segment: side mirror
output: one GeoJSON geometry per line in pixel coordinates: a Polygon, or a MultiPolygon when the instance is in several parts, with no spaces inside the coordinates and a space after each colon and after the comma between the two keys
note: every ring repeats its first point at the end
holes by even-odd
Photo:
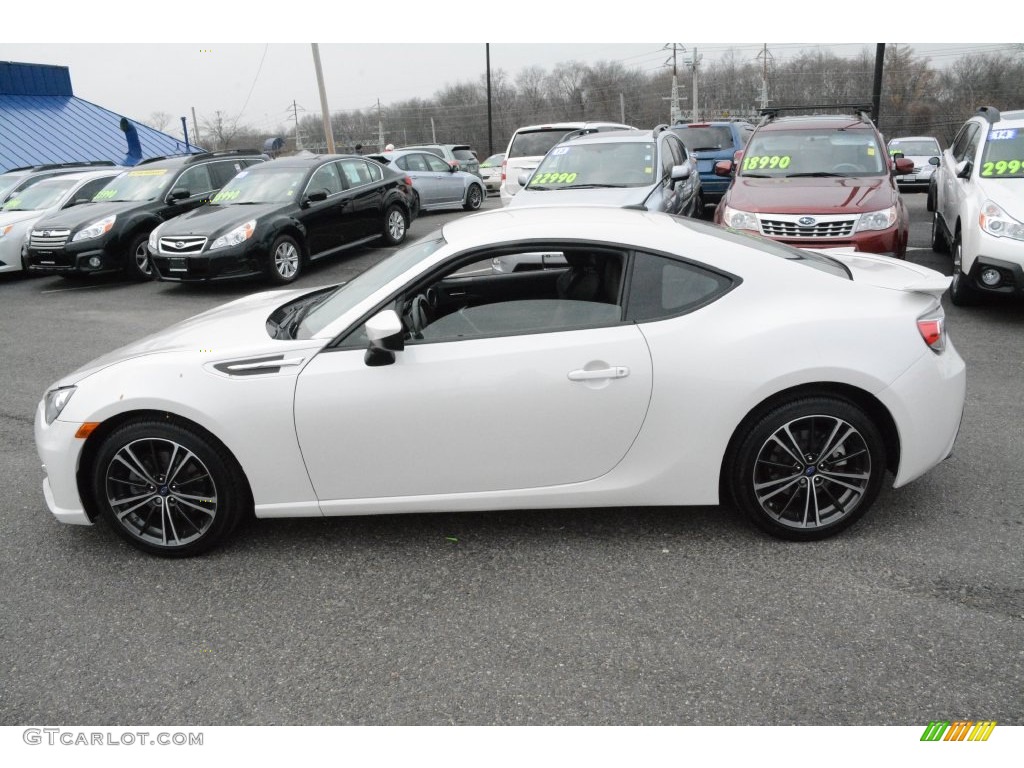
{"type": "Polygon", "coordinates": [[[532,175],[532,172],[521,172],[518,177],[517,181],[520,187],[526,187],[532,175]]]}
{"type": "Polygon", "coordinates": [[[460,170],[460,166],[457,163],[453,163],[449,165],[449,169],[450,173],[454,173],[460,170]]]}
{"type": "Polygon", "coordinates": [[[894,159],[895,173],[898,175],[913,173],[915,167],[913,160],[900,156],[899,156],[894,159]]]}
{"type": "Polygon", "coordinates": [[[174,188],[171,192],[169,197],[171,202],[187,199],[190,197],[190,190],[183,188],[174,188]]]}
{"type": "Polygon", "coordinates": [[[395,352],[404,350],[403,327],[402,322],[397,312],[391,308],[380,312],[368,320],[364,326],[369,343],[364,359],[365,365],[373,367],[389,365],[395,362],[395,352]]]}
{"type": "Polygon", "coordinates": [[[928,163],[934,166],[939,166],[941,163],[940,157],[934,156],[929,158],[928,163]]]}
{"type": "Polygon", "coordinates": [[[891,155],[894,160],[899,159],[905,157],[905,155],[902,151],[896,150],[891,153],[891,155]]]}
{"type": "Polygon", "coordinates": [[[692,167],[689,161],[684,161],[684,163],[672,167],[670,177],[672,181],[678,181],[688,179],[692,173],[692,167]]]}
{"type": "Polygon", "coordinates": [[[327,199],[328,195],[327,191],[323,189],[312,190],[304,199],[303,202],[304,207],[313,202],[321,202],[327,199]]]}
{"type": "Polygon", "coordinates": [[[727,177],[731,176],[734,172],[735,165],[733,161],[729,160],[720,160],[715,162],[713,170],[716,176],[727,177]]]}
{"type": "Polygon", "coordinates": [[[969,160],[960,161],[956,166],[956,178],[969,179],[973,168],[973,163],[969,160]]]}

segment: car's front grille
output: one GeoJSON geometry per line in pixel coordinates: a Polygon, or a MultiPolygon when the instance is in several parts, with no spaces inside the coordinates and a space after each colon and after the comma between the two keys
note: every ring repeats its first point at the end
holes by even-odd
{"type": "Polygon", "coordinates": [[[759,217],[763,234],[770,237],[791,238],[836,238],[851,237],[856,223],[856,217],[828,216],[790,216],[772,215],[771,219],[765,216],[759,217]]]}
{"type": "Polygon", "coordinates": [[[207,241],[207,237],[201,236],[184,236],[180,237],[164,237],[159,239],[159,252],[163,254],[173,255],[177,255],[197,253],[201,252],[207,241]]]}
{"type": "Polygon", "coordinates": [[[30,239],[30,247],[34,249],[47,250],[54,250],[63,248],[69,237],[70,233],[70,229],[45,229],[43,230],[33,230],[30,239]]]}

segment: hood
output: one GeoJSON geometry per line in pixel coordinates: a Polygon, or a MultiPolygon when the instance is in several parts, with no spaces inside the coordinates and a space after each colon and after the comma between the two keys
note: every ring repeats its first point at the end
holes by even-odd
{"type": "Polygon", "coordinates": [[[39,228],[67,229],[74,230],[80,227],[85,226],[112,214],[117,214],[131,209],[145,203],[135,202],[94,202],[81,204],[46,217],[39,222],[39,228]]]}
{"type": "Polygon", "coordinates": [[[229,356],[235,352],[245,353],[261,345],[272,349],[276,343],[268,334],[266,325],[268,317],[276,307],[305,294],[321,288],[306,288],[263,292],[247,296],[212,309],[124,346],[93,360],[62,379],[60,385],[73,384],[108,366],[145,355],[169,352],[196,352],[208,348],[218,357],[229,356]]]}
{"type": "Polygon", "coordinates": [[[808,177],[768,179],[736,177],[728,195],[728,205],[732,208],[757,213],[814,214],[854,214],[885,209],[895,204],[897,194],[890,176],[867,177],[808,177]]]}
{"type": "Polygon", "coordinates": [[[848,267],[855,282],[887,289],[928,294],[939,300],[950,285],[952,278],[930,268],[906,261],[885,256],[856,251],[852,248],[845,247],[816,251],[827,257],[841,262],[848,267]]]}
{"type": "Polygon", "coordinates": [[[651,191],[650,185],[643,187],[609,188],[534,190],[527,188],[521,189],[509,203],[510,207],[565,205],[577,206],[582,205],[594,205],[622,207],[641,203],[651,191]]]}
{"type": "Polygon", "coordinates": [[[1011,179],[985,178],[977,177],[984,195],[1004,209],[1008,215],[1020,221],[1024,221],[1024,178],[1011,179]]]}
{"type": "Polygon", "coordinates": [[[290,203],[269,203],[253,205],[204,205],[188,213],[170,220],[160,228],[159,235],[163,237],[185,236],[189,235],[208,236],[233,229],[253,219],[258,219],[281,210],[290,203]]]}
{"type": "Polygon", "coordinates": [[[13,210],[9,211],[0,211],[0,227],[27,222],[37,219],[45,215],[46,211],[30,210],[13,210]]]}

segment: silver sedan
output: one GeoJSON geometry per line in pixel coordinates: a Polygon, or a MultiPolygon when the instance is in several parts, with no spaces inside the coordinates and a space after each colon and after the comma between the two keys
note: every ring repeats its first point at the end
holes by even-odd
{"type": "Polygon", "coordinates": [[[397,150],[370,156],[370,158],[407,175],[411,180],[420,211],[460,206],[469,211],[478,210],[486,196],[486,191],[480,178],[474,174],[458,170],[429,152],[412,150],[397,150]]]}

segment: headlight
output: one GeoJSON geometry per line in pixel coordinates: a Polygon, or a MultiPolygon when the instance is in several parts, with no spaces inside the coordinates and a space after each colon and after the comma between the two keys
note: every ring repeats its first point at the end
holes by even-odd
{"type": "Polygon", "coordinates": [[[158,231],[159,227],[152,231],[149,237],[148,243],[148,247],[151,252],[156,253],[158,250],[158,244],[159,238],[158,231]]]}
{"type": "Polygon", "coordinates": [[[1019,240],[1024,240],[1024,224],[1011,217],[999,206],[990,200],[986,200],[981,209],[979,216],[979,223],[984,232],[996,237],[1007,237],[1019,240]]]}
{"type": "Polygon", "coordinates": [[[253,234],[255,228],[256,220],[251,220],[216,239],[210,247],[211,250],[232,246],[239,244],[250,238],[253,234]]]}
{"type": "Polygon", "coordinates": [[[44,397],[45,405],[45,419],[47,424],[51,424],[61,412],[68,402],[76,390],[76,386],[68,386],[55,389],[48,391],[44,397]]]}
{"type": "Polygon", "coordinates": [[[80,231],[73,236],[72,241],[79,241],[98,237],[110,231],[116,219],[116,214],[95,222],[80,231]]]}
{"type": "Polygon", "coordinates": [[[6,236],[13,228],[14,224],[0,227],[0,238],[6,236]]]}
{"type": "Polygon", "coordinates": [[[895,206],[883,210],[862,214],[855,231],[882,230],[889,228],[897,222],[897,210],[895,206]]]}
{"type": "Polygon", "coordinates": [[[726,206],[723,213],[723,220],[726,226],[736,229],[745,229],[760,232],[759,224],[755,214],[739,210],[726,206]]]}

